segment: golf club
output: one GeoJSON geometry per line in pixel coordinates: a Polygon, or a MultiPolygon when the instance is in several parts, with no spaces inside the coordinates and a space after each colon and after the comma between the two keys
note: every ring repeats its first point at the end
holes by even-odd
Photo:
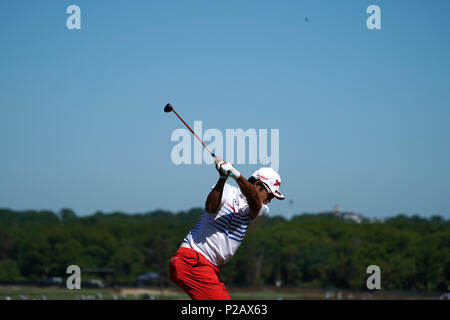
{"type": "Polygon", "coordinates": [[[205,148],[212,156],[214,159],[215,157],[215,155],[195,133],[186,123],[178,114],[173,108],[171,104],[169,102],[164,108],[164,110],[166,113],[173,112],[183,123],[192,133],[205,148]]]}

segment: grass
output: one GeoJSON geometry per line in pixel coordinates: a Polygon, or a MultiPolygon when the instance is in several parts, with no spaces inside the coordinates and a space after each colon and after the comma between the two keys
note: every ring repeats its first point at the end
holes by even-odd
{"type": "MultiPolygon", "coordinates": [[[[106,288],[104,289],[88,288],[77,290],[72,290],[62,287],[38,287],[16,286],[0,286],[0,300],[4,300],[8,297],[12,300],[21,300],[25,299],[32,300],[82,300],[86,299],[93,300],[108,300],[127,299],[138,300],[142,299],[149,300],[184,300],[189,299],[188,295],[178,288],[158,288],[148,289],[126,288],[106,288]]],[[[374,292],[365,291],[361,292],[356,292],[341,290],[337,290],[290,288],[262,287],[248,287],[246,288],[229,288],[230,297],[234,300],[308,300],[312,299],[319,300],[333,299],[346,300],[350,299],[357,300],[400,299],[400,300],[417,299],[439,299],[439,296],[404,293],[374,292]]]]}
{"type": "Polygon", "coordinates": [[[16,300],[23,299],[22,296],[26,296],[30,300],[36,299],[41,300],[47,299],[48,300],[74,300],[83,295],[95,297],[99,298],[98,294],[100,293],[103,299],[113,299],[114,292],[110,290],[106,289],[89,289],[73,290],[69,290],[65,288],[51,287],[47,288],[35,287],[17,287],[14,286],[10,287],[0,287],[0,300],[5,300],[8,296],[12,299],[16,300]]]}

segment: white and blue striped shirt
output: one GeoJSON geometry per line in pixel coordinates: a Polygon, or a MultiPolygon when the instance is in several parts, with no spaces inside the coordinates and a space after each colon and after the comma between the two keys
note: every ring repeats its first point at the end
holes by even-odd
{"type": "MultiPolygon", "coordinates": [[[[238,187],[225,184],[222,196],[221,204],[217,214],[211,214],[204,210],[198,222],[190,231],[183,241],[191,246],[194,250],[199,252],[207,258],[210,262],[219,267],[223,265],[232,257],[239,247],[243,240],[252,221],[249,212],[247,200],[238,187]]],[[[264,203],[258,215],[268,215],[269,209],[264,203]]]]}

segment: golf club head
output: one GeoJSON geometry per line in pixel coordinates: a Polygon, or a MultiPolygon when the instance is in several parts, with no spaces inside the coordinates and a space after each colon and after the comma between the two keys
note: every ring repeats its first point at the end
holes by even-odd
{"type": "Polygon", "coordinates": [[[167,114],[168,113],[172,111],[173,109],[171,104],[169,103],[165,106],[164,110],[167,114]]]}

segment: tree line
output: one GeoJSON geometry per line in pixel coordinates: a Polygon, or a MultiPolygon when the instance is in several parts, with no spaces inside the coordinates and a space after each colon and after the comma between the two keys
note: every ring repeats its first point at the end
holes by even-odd
{"type": "MultiPolygon", "coordinates": [[[[450,220],[437,216],[429,218],[400,215],[376,222],[365,220],[360,224],[343,219],[331,213],[297,215],[288,221],[279,216],[267,218],[248,234],[237,253],[222,269],[221,278],[228,285],[273,285],[278,282],[282,285],[289,286],[366,289],[367,269],[368,265],[378,265],[381,270],[382,289],[424,292],[442,292],[450,290],[450,220]]],[[[170,284],[168,262],[191,227],[197,222],[202,210],[198,207],[185,212],[172,213],[168,211],[158,210],[143,214],[107,213],[98,212],[90,216],[79,217],[71,209],[64,209],[57,213],[50,211],[17,211],[0,208],[0,283],[39,282],[50,277],[66,277],[66,267],[74,264],[80,266],[81,270],[106,268],[113,271],[94,276],[110,284],[134,283],[139,274],[153,272],[160,274],[163,286],[170,284]]]]}

